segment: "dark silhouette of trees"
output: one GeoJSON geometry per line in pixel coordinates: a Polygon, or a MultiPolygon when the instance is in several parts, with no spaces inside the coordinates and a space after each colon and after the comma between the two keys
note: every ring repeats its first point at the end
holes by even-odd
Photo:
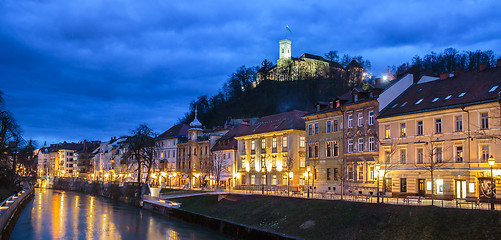
{"type": "Polygon", "coordinates": [[[141,177],[142,172],[146,167],[147,174],[145,182],[149,182],[150,174],[155,162],[154,157],[156,149],[155,143],[155,139],[157,135],[152,129],[145,124],[140,124],[136,129],[131,131],[132,135],[128,137],[125,142],[125,146],[126,150],[122,157],[124,161],[128,166],[128,167],[137,171],[137,181],[141,182],[142,178],[141,177]]]}

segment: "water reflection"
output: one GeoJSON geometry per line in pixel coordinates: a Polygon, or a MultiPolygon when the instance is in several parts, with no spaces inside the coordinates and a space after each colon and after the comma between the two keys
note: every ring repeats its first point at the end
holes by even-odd
{"type": "Polygon", "coordinates": [[[137,208],[123,204],[114,203],[106,199],[77,193],[43,189],[37,189],[35,197],[21,214],[11,235],[11,239],[88,239],[92,240],[111,239],[170,239],[174,240],[183,239],[225,239],[226,237],[200,227],[160,216],[147,211],[143,211],[137,208]]]}

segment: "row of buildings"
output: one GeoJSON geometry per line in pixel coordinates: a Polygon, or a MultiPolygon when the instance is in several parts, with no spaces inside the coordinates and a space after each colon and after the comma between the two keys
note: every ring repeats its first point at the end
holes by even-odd
{"type": "MultiPolygon", "coordinates": [[[[342,95],[318,102],[307,112],[297,110],[257,118],[229,120],[224,126],[208,130],[198,121],[196,111],[193,123],[174,125],[156,138],[155,162],[151,176],[150,184],[169,186],[202,187],[217,186],[237,189],[306,191],[345,194],[375,195],[378,191],[389,196],[412,195],[432,195],[445,199],[472,197],[489,197],[492,190],[491,182],[498,183],[501,172],[501,130],[501,58],[497,67],[491,68],[482,67],[477,71],[455,74],[443,74],[439,77],[424,76],[418,79],[409,74],[385,84],[366,84],[342,95]],[[489,164],[489,158],[496,160],[494,165],[489,164]]],[[[44,176],[56,176],[77,177],[103,181],[134,181],[135,175],[121,159],[125,151],[124,138],[112,138],[109,142],[94,143],[83,142],[83,147],[53,146],[41,149],[39,157],[39,175],[44,176]]]]}

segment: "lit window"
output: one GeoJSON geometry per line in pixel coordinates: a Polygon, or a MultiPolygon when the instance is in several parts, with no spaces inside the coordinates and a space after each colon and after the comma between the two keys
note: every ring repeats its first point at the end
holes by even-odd
{"type": "Polygon", "coordinates": [[[251,175],[251,185],[255,185],[255,175],[251,175]]]}
{"type": "Polygon", "coordinates": [[[450,99],[452,95],[449,95],[445,97],[444,100],[446,100],[450,99]]]}
{"type": "Polygon", "coordinates": [[[288,144],[288,140],[287,136],[283,136],[282,139],[283,141],[282,146],[283,148],[287,148],[288,144]]]}
{"type": "Polygon", "coordinates": [[[461,95],[460,93],[458,97],[463,97],[466,93],[467,92],[462,92],[461,95]]]}
{"type": "Polygon", "coordinates": [[[370,181],[374,180],[374,172],[375,168],[374,166],[370,166],[369,168],[368,175],[368,180],[370,181]]]}
{"type": "Polygon", "coordinates": [[[500,85],[495,85],[497,86],[494,86],[488,91],[491,92],[495,91],[498,87],[500,85]]]}
{"type": "Polygon", "coordinates": [[[439,98],[435,98],[431,101],[434,102],[435,102],[439,100],[439,98]]]}
{"type": "Polygon", "coordinates": [[[401,137],[405,137],[406,135],[406,125],[405,123],[401,123],[400,126],[400,133],[401,133],[400,135],[401,137]]]}
{"type": "Polygon", "coordinates": [[[358,113],[358,124],[359,128],[361,126],[363,126],[363,113],[358,113]]]}
{"type": "Polygon", "coordinates": [[[251,150],[255,150],[255,142],[253,139],[251,142],[251,150]]]}
{"type": "Polygon", "coordinates": [[[350,114],[348,117],[348,128],[352,128],[353,126],[353,115],[350,114]]]}
{"type": "Polygon", "coordinates": [[[265,149],[266,147],[266,141],[267,140],[263,139],[260,141],[262,142],[261,145],[261,149],[265,149]]]}
{"type": "Polygon", "coordinates": [[[300,139],[300,147],[305,147],[305,137],[301,136],[300,139]]]}
{"type": "Polygon", "coordinates": [[[358,179],[359,181],[363,181],[364,175],[363,165],[360,165],[358,168],[358,179]]]}
{"type": "Polygon", "coordinates": [[[444,193],[443,188],[444,188],[443,179],[438,179],[436,180],[437,194],[442,194],[444,193]]]}
{"type": "Polygon", "coordinates": [[[423,100],[424,99],[420,99],[415,103],[416,105],[421,103],[423,100]]]}
{"type": "Polygon", "coordinates": [[[487,162],[489,157],[489,147],[488,145],[484,145],[482,146],[481,147],[481,162],[487,162]]]}
{"type": "Polygon", "coordinates": [[[374,111],[369,111],[369,125],[374,125],[374,111]]]}
{"type": "Polygon", "coordinates": [[[277,177],[278,176],[274,175],[272,177],[272,185],[277,185],[277,177]]]}
{"type": "Polygon", "coordinates": [[[305,158],[304,157],[300,157],[300,162],[299,160],[300,167],[304,168],[305,166],[305,158]]]}
{"type": "Polygon", "coordinates": [[[385,138],[390,138],[390,125],[386,125],[385,128],[385,138]]]}
{"type": "Polygon", "coordinates": [[[463,162],[463,147],[461,146],[456,146],[456,162],[460,163],[463,162]]]}
{"type": "Polygon", "coordinates": [[[276,137],[273,137],[272,140],[272,148],[277,148],[277,141],[276,137]]]}

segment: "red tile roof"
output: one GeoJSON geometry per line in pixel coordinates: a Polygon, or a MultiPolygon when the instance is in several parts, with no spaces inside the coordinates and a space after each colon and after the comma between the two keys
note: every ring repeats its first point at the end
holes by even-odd
{"type": "Polygon", "coordinates": [[[175,125],[157,137],[158,140],[163,139],[178,137],[183,136],[187,136],[187,132],[190,127],[188,124],[182,123],[183,124],[179,124],[175,125]]]}
{"type": "Polygon", "coordinates": [[[257,134],[271,132],[287,130],[292,129],[301,130],[305,130],[305,122],[302,118],[307,112],[302,111],[298,110],[293,110],[293,111],[271,115],[263,117],[240,135],[241,136],[257,134]]]}
{"type": "Polygon", "coordinates": [[[228,150],[237,150],[237,141],[234,137],[239,135],[246,131],[250,128],[250,126],[242,125],[236,125],[229,131],[219,139],[217,140],[215,144],[212,148],[211,150],[213,151],[228,150]]]}

